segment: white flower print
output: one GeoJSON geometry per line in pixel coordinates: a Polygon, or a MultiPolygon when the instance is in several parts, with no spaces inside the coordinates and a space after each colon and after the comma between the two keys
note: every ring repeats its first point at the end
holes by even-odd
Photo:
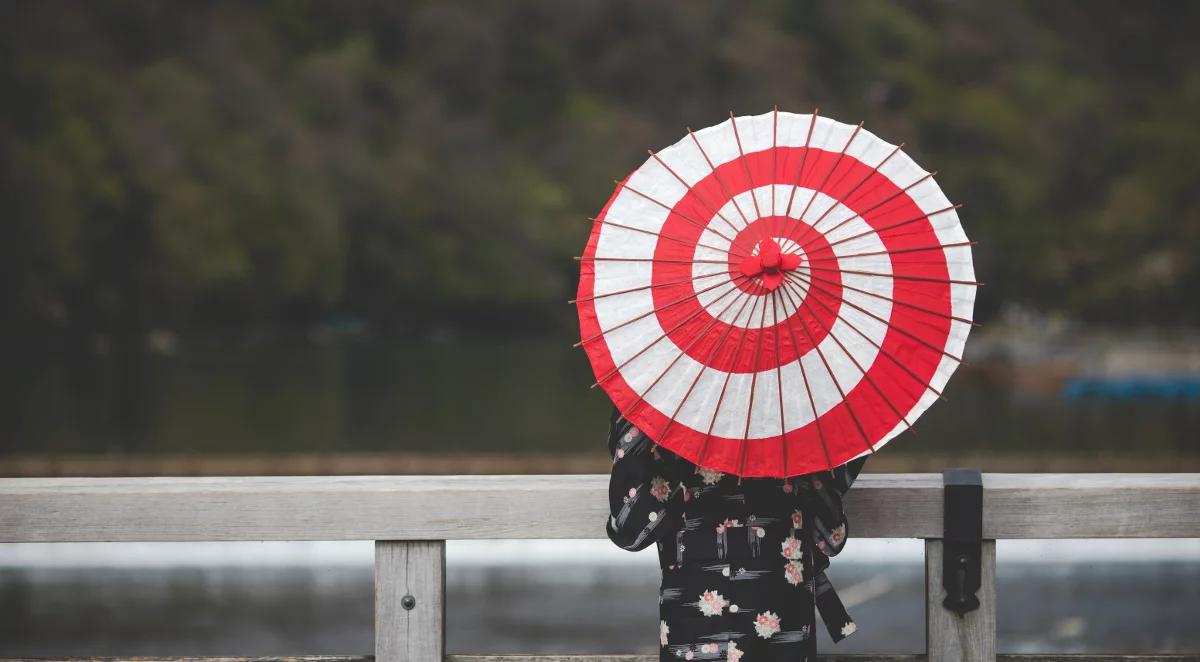
{"type": "Polygon", "coordinates": [[[701,594],[698,606],[699,610],[706,616],[714,616],[721,615],[728,602],[721,594],[714,590],[710,589],[701,594]]]}
{"type": "Polygon", "coordinates": [[[665,647],[668,643],[668,639],[669,627],[665,620],[660,620],[659,634],[660,638],[660,644],[665,647]]]}
{"type": "Polygon", "coordinates": [[[853,622],[848,622],[842,627],[841,632],[842,636],[849,636],[857,631],[857,625],[853,622]]]}
{"type": "Polygon", "coordinates": [[[803,580],[803,565],[801,560],[789,560],[784,568],[784,573],[786,581],[793,585],[799,585],[803,580]]]}
{"type": "Polygon", "coordinates": [[[802,511],[797,509],[793,511],[792,516],[791,514],[792,526],[795,528],[803,528],[803,515],[802,511]]]}
{"type": "Polygon", "coordinates": [[[802,559],[801,541],[790,535],[781,542],[781,553],[783,557],[790,559],[802,559]]]}
{"type": "Polygon", "coordinates": [[[727,646],[727,655],[726,662],[739,662],[745,651],[738,650],[736,642],[730,641],[727,646]]]}
{"type": "Polygon", "coordinates": [[[724,475],[723,473],[706,467],[700,466],[698,471],[702,477],[703,483],[711,485],[717,483],[724,475]]]}
{"type": "Polygon", "coordinates": [[[758,614],[755,620],[754,626],[758,635],[763,638],[769,638],[774,634],[780,631],[780,617],[771,611],[766,611],[758,614]]]}
{"type": "Polygon", "coordinates": [[[718,645],[714,643],[706,643],[701,645],[701,652],[706,653],[716,653],[718,649],[718,645]]]}
{"type": "Polygon", "coordinates": [[[841,544],[845,538],[845,526],[843,523],[831,531],[829,537],[831,543],[836,546],[841,544]]]}
{"type": "Polygon", "coordinates": [[[716,528],[716,532],[720,533],[724,532],[727,527],[736,527],[741,526],[740,520],[727,518],[721,523],[717,524],[716,528]]]}
{"type": "Polygon", "coordinates": [[[668,498],[671,490],[670,483],[661,476],[654,476],[651,481],[650,493],[661,502],[665,502],[668,498]]]}

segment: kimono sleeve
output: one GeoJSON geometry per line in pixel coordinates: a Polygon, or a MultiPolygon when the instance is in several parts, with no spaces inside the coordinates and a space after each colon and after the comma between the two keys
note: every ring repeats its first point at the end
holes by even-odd
{"type": "Polygon", "coordinates": [[[863,456],[831,470],[810,475],[812,511],[810,515],[813,519],[812,533],[814,542],[821,552],[830,557],[837,555],[844,547],[848,534],[848,523],[843,506],[843,498],[861,471],[868,456],[863,456]]]}
{"type": "Polygon", "coordinates": [[[653,441],[614,410],[610,421],[609,450],[612,462],[609,490],[610,514],[606,525],[607,535],[614,544],[629,551],[640,551],[678,528],[682,506],[683,489],[665,449],[655,447],[653,441]]]}

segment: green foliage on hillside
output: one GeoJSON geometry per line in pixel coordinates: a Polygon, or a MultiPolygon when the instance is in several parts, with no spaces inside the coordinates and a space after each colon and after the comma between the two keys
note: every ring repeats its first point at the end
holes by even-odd
{"type": "Polygon", "coordinates": [[[248,325],[350,312],[383,324],[416,314],[453,315],[467,310],[563,312],[589,222],[621,177],[684,131],[773,106],[804,113],[814,106],[842,121],[866,120],[868,128],[892,142],[906,141],[915,158],[938,176],[975,240],[983,317],[1007,300],[1090,319],[1168,323],[1200,321],[1194,293],[1200,290],[1200,43],[1193,3],[591,2],[281,2],[11,2],[0,5],[0,148],[4,196],[3,275],[17,298],[8,312],[91,330],[131,315],[138,326],[248,325]]]}

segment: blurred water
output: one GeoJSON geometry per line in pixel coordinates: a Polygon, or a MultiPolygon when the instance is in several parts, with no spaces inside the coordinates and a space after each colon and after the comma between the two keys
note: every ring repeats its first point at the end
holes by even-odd
{"type": "MultiPolygon", "coordinates": [[[[98,359],[47,359],[29,374],[5,373],[12,396],[0,418],[0,453],[84,453],[107,452],[192,453],[424,450],[582,451],[602,449],[609,404],[602,391],[587,389],[593,378],[585,356],[566,339],[480,341],[447,339],[414,343],[363,342],[318,346],[308,344],[188,349],[148,356],[137,380],[117,379],[113,365],[98,359]]],[[[1075,397],[1059,367],[1031,364],[1013,365],[987,358],[961,367],[945,392],[949,402],[938,402],[920,419],[918,436],[907,433],[887,451],[914,455],[950,451],[1091,455],[1097,452],[1124,451],[1142,455],[1200,453],[1200,400],[1184,398],[1129,398],[1075,397]]]]}
{"type": "MultiPolygon", "coordinates": [[[[184,543],[49,545],[0,545],[0,656],[369,654],[372,648],[372,543],[319,543],[184,543]]],[[[652,653],[656,650],[658,570],[653,552],[627,553],[604,540],[509,540],[448,542],[447,646],[451,653],[652,653]]],[[[1165,541],[1123,540],[1115,541],[1000,541],[998,549],[998,645],[1002,652],[1116,653],[1200,651],[1200,632],[1193,626],[1200,609],[1200,540],[1165,541]]],[[[922,542],[914,540],[853,540],[829,572],[861,631],[835,647],[822,634],[824,650],[840,652],[920,652],[924,645],[922,542]]]]}

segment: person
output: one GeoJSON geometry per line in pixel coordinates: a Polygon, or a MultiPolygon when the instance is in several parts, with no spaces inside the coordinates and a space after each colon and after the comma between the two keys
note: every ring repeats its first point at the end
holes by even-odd
{"type": "Polygon", "coordinates": [[[659,592],[659,662],[683,660],[718,660],[726,662],[808,661],[816,659],[815,613],[818,609],[835,643],[857,630],[824,574],[830,558],[843,550],[849,530],[841,501],[863,467],[865,456],[828,471],[787,478],[742,478],[697,465],[654,442],[614,409],[610,420],[609,451],[612,461],[609,491],[610,511],[606,528],[609,539],[624,550],[639,551],[656,542],[662,576],[659,592]]]}

